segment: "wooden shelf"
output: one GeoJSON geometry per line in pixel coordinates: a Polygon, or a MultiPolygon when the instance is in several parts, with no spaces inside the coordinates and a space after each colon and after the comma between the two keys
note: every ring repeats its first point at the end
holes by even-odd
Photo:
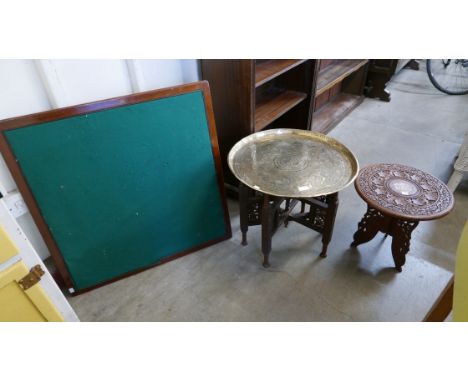
{"type": "Polygon", "coordinates": [[[284,73],[306,61],[305,59],[301,60],[293,59],[270,59],[272,60],[267,60],[256,63],[255,68],[255,88],[284,73]]]}
{"type": "Polygon", "coordinates": [[[252,133],[271,128],[290,128],[306,130],[329,131],[335,125],[362,100],[368,60],[302,59],[245,59],[235,60],[201,59],[201,73],[203,79],[209,81],[212,96],[218,139],[226,183],[234,186],[239,183],[230,170],[227,159],[229,152],[238,141],[252,133]],[[319,92],[324,92],[319,96],[315,93],[319,82],[319,92]],[[324,87],[330,87],[327,92],[324,87]]]}
{"type": "Polygon", "coordinates": [[[348,114],[363,101],[363,96],[341,93],[336,98],[313,114],[312,130],[324,133],[328,132],[348,114]]]}
{"type": "Polygon", "coordinates": [[[369,61],[366,59],[364,60],[349,59],[345,60],[339,60],[335,63],[331,64],[327,66],[318,73],[317,83],[316,90],[316,96],[318,96],[326,91],[345,78],[365,65],[369,61]]]}
{"type": "Polygon", "coordinates": [[[282,115],[307,98],[307,94],[290,90],[278,89],[276,88],[263,95],[262,98],[257,100],[255,112],[255,131],[259,131],[271,123],[282,115]]]}

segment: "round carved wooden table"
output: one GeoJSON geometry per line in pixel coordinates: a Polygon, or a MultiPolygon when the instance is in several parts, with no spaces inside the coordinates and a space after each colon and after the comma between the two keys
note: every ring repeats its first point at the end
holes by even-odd
{"type": "Polygon", "coordinates": [[[366,213],[358,225],[358,229],[354,235],[354,240],[350,246],[354,247],[369,241],[379,232],[392,236],[392,253],[396,268],[400,273],[405,262],[405,257],[409,250],[411,235],[420,221],[437,219],[446,215],[452,210],[454,202],[453,195],[446,185],[434,176],[412,167],[398,164],[375,164],[362,169],[355,181],[355,187],[358,193],[368,206],[366,213]]]}

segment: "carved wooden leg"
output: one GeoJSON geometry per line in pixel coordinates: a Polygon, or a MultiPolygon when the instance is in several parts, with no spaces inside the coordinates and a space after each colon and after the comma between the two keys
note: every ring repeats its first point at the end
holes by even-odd
{"type": "Polygon", "coordinates": [[[325,216],[324,227],[322,235],[322,245],[323,243],[321,254],[320,252],[320,257],[325,258],[327,255],[327,249],[328,245],[331,240],[333,232],[334,224],[339,202],[338,199],[338,193],[327,195],[326,199],[327,207],[325,216]]]}
{"type": "Polygon", "coordinates": [[[406,221],[394,219],[391,227],[393,239],[391,248],[396,270],[401,273],[402,267],[405,263],[406,259],[406,255],[410,248],[410,244],[411,234],[417,226],[419,222],[415,221],[406,221]]]}
{"type": "Polygon", "coordinates": [[[269,259],[269,255],[271,251],[272,233],[272,216],[270,202],[270,196],[264,193],[261,218],[262,232],[262,252],[264,256],[263,266],[266,268],[270,266],[269,259]]]}
{"type": "Polygon", "coordinates": [[[367,211],[362,219],[358,224],[358,229],[355,233],[353,237],[353,242],[351,243],[351,247],[356,247],[361,244],[365,243],[373,239],[380,229],[384,227],[386,218],[383,214],[374,208],[368,206],[367,211]]]}
{"type": "MultiPolygon", "coordinates": [[[[291,203],[291,199],[288,198],[287,200],[286,198],[286,202],[285,209],[289,212],[290,207],[291,203]]],[[[287,227],[288,227],[289,221],[287,217],[284,221],[284,226],[287,227]]]]}
{"type": "Polygon", "coordinates": [[[240,227],[242,234],[242,245],[247,246],[248,217],[248,204],[249,188],[241,182],[239,188],[239,197],[240,219],[240,227]]]}

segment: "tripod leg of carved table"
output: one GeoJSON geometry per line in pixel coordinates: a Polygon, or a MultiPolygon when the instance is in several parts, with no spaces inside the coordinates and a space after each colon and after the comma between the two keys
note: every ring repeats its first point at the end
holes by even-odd
{"type": "Polygon", "coordinates": [[[248,208],[249,188],[241,182],[239,188],[239,197],[240,219],[240,227],[242,234],[242,245],[246,246],[247,244],[248,219],[248,208]]]}
{"type": "Polygon", "coordinates": [[[362,219],[358,224],[358,229],[355,233],[353,237],[353,242],[351,243],[351,247],[356,247],[361,244],[365,243],[373,239],[376,235],[379,232],[380,228],[384,228],[385,224],[385,217],[377,210],[369,206],[368,207],[367,211],[362,219]]]}
{"type": "Polygon", "coordinates": [[[262,222],[261,227],[262,225],[262,251],[264,258],[263,262],[263,266],[266,268],[270,266],[269,260],[269,256],[271,251],[272,233],[272,213],[270,203],[270,198],[268,194],[264,194],[263,198],[263,202],[261,218],[262,222]]]}
{"type": "Polygon", "coordinates": [[[402,267],[405,263],[406,259],[406,255],[409,251],[410,247],[411,234],[418,224],[418,221],[406,221],[396,219],[392,221],[392,234],[393,238],[392,243],[392,254],[394,261],[396,270],[401,273],[402,267]]]}
{"type": "Polygon", "coordinates": [[[322,250],[319,256],[323,258],[327,257],[327,251],[328,245],[331,240],[333,232],[334,224],[339,202],[338,199],[338,193],[334,193],[327,196],[326,200],[327,206],[322,236],[322,250]]]}

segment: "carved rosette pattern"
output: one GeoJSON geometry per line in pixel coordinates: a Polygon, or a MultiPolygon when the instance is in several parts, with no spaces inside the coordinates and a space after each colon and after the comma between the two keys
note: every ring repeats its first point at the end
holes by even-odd
{"type": "Polygon", "coordinates": [[[422,218],[426,216],[435,216],[444,214],[453,206],[453,195],[444,183],[435,177],[420,170],[407,166],[395,164],[379,164],[364,168],[360,173],[356,181],[357,186],[364,198],[372,201],[377,205],[392,211],[393,213],[397,214],[422,218]],[[402,182],[410,185],[411,192],[406,195],[400,193],[391,187],[392,182],[402,182]]]}

